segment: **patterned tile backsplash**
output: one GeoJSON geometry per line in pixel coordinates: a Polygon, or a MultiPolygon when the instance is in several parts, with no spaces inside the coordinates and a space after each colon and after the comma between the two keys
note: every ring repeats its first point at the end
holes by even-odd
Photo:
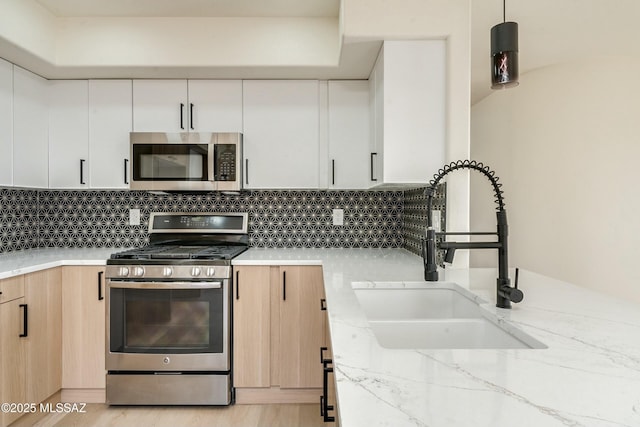
{"type": "MultiPolygon", "coordinates": [[[[249,212],[249,238],[251,246],[280,248],[299,247],[392,248],[404,247],[419,254],[420,237],[424,235],[425,207],[421,189],[404,192],[400,191],[245,191],[236,196],[219,193],[181,193],[159,194],[142,191],[84,191],[32,190],[0,188],[0,253],[39,247],[120,247],[143,246],[148,243],[148,220],[151,212],[249,212]],[[344,226],[332,226],[332,211],[335,207],[344,209],[344,226]],[[129,220],[129,208],[141,209],[141,226],[130,226],[129,220]]],[[[437,200],[444,205],[444,195],[437,200]]]]}
{"type": "MultiPolygon", "coordinates": [[[[404,247],[408,250],[419,255],[421,254],[421,240],[426,234],[427,215],[426,202],[427,198],[424,194],[425,187],[404,191],[403,235],[404,239],[404,247]]],[[[445,224],[446,218],[445,212],[446,206],[446,184],[440,184],[433,199],[432,211],[440,211],[440,230],[446,230],[445,224]]]]}

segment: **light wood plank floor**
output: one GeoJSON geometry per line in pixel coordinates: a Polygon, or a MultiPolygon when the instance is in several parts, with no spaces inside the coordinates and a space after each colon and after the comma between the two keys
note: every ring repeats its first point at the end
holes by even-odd
{"type": "MultiPolygon", "coordinates": [[[[86,413],[37,413],[25,415],[12,424],[11,427],[111,427],[197,427],[201,426],[214,427],[308,427],[333,426],[333,423],[324,423],[319,413],[319,404],[236,405],[227,407],[133,407],[111,406],[104,404],[86,404],[86,413]]],[[[60,392],[46,401],[54,403],[60,402],[60,392]]]]}

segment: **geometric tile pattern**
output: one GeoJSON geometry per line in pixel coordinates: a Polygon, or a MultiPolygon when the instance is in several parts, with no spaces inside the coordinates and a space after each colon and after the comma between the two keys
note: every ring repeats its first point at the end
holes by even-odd
{"type": "MultiPolygon", "coordinates": [[[[403,224],[404,247],[408,250],[416,254],[421,255],[422,240],[426,235],[427,213],[426,203],[427,198],[424,194],[425,187],[404,191],[404,226],[403,224]]],[[[432,201],[432,211],[440,210],[441,217],[440,230],[446,230],[446,183],[442,183],[436,188],[436,192],[432,201]]],[[[442,253],[438,250],[437,259],[438,264],[442,264],[442,253]]]]}
{"type": "Polygon", "coordinates": [[[227,195],[220,193],[181,193],[159,194],[142,191],[69,191],[43,190],[38,192],[39,247],[139,247],[148,244],[148,222],[150,212],[249,212],[249,246],[278,248],[303,247],[375,247],[403,247],[403,191],[292,191],[286,190],[268,191],[244,191],[237,195],[227,195]],[[335,207],[344,209],[344,226],[332,226],[332,211],[335,207]],[[129,226],[129,208],[139,208],[141,212],[141,226],[129,226]]]}
{"type": "Polygon", "coordinates": [[[33,248],[37,247],[38,243],[38,222],[37,213],[38,207],[37,190],[32,190],[10,189],[0,188],[0,253],[33,248]]]}

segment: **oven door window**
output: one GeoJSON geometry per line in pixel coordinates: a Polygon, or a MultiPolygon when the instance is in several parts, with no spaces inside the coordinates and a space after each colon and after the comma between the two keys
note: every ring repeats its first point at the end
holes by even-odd
{"type": "Polygon", "coordinates": [[[186,353],[223,353],[224,324],[223,293],[222,289],[175,289],[171,290],[151,289],[134,289],[110,288],[110,352],[175,354],[186,353]]]}
{"type": "Polygon", "coordinates": [[[209,146],[205,144],[133,144],[133,179],[139,181],[205,181],[210,180],[208,169],[209,146]]]}

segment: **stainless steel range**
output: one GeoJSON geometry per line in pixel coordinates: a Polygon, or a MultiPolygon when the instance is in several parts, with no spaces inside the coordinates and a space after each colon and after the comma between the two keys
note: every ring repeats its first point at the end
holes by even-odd
{"type": "Polygon", "coordinates": [[[232,402],[231,329],[232,268],[231,259],[247,249],[247,213],[152,213],[150,219],[150,246],[113,254],[107,262],[106,276],[107,292],[106,385],[107,403],[113,405],[227,405],[232,402]]]}

